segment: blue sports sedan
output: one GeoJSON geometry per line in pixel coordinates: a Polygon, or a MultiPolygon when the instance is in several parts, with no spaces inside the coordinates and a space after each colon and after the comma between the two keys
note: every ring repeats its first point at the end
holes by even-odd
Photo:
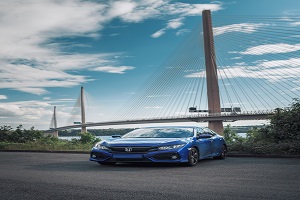
{"type": "Polygon", "coordinates": [[[200,159],[211,158],[217,158],[222,159],[226,158],[227,148],[224,138],[208,128],[185,126],[163,126],[161,127],[152,127],[136,129],[128,133],[121,137],[119,136],[115,136],[110,139],[102,141],[96,144],[91,151],[90,156],[90,161],[94,161],[104,165],[113,165],[119,162],[154,162],[177,163],[185,163],[190,166],[194,166],[200,159]]]}

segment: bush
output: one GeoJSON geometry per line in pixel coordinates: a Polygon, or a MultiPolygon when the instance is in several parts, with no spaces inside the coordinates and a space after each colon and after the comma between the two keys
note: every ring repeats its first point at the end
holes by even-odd
{"type": "Polygon", "coordinates": [[[11,126],[1,126],[0,129],[0,142],[10,142],[23,143],[31,141],[35,141],[41,139],[43,136],[42,132],[37,130],[36,129],[35,131],[33,126],[30,130],[23,129],[22,125],[20,125],[15,129],[17,130],[13,130],[11,126]]]}
{"type": "Polygon", "coordinates": [[[89,133],[79,134],[80,138],[79,140],[75,139],[71,141],[61,140],[53,136],[49,135],[44,137],[42,131],[34,130],[33,126],[31,129],[27,130],[22,127],[20,124],[14,131],[11,126],[0,126],[0,149],[15,150],[68,150],[87,151],[92,148],[93,144],[100,141],[94,134],[89,133]]]}
{"type": "Polygon", "coordinates": [[[84,144],[89,144],[87,143],[93,144],[98,142],[101,141],[100,139],[96,138],[96,136],[95,135],[88,132],[86,133],[82,133],[78,134],[81,138],[80,137],[79,141],[84,144]]]}
{"type": "Polygon", "coordinates": [[[238,143],[236,142],[240,143],[244,141],[244,138],[243,138],[237,134],[237,133],[232,130],[230,125],[227,125],[224,130],[224,138],[227,143],[227,144],[238,143]]]}
{"type": "Polygon", "coordinates": [[[240,139],[235,137],[238,135],[232,131],[230,126],[227,126],[224,131],[224,136],[228,144],[229,151],[241,152],[245,153],[264,154],[296,155],[300,155],[300,99],[294,99],[293,102],[289,108],[281,109],[277,108],[275,113],[270,119],[270,125],[266,125],[259,129],[255,128],[248,131],[246,138],[240,139]]]}

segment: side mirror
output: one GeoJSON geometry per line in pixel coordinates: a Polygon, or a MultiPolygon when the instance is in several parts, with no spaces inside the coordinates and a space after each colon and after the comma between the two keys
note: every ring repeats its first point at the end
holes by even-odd
{"type": "Polygon", "coordinates": [[[121,138],[121,135],[113,135],[110,137],[115,138],[121,138]]]}
{"type": "Polygon", "coordinates": [[[200,134],[202,135],[198,135],[197,138],[198,139],[207,139],[213,137],[209,134],[200,134]]]}

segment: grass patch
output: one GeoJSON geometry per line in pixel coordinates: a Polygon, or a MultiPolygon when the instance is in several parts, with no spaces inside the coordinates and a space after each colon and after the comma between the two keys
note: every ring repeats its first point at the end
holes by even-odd
{"type": "Polygon", "coordinates": [[[46,143],[42,141],[34,141],[36,142],[16,143],[0,142],[0,149],[3,150],[36,150],[55,151],[89,151],[93,148],[93,144],[74,143],[67,141],[51,142],[53,143],[46,143]]]}

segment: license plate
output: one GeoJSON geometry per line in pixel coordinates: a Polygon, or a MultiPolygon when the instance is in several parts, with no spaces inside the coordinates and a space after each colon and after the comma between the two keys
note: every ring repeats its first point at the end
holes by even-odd
{"type": "Polygon", "coordinates": [[[121,158],[125,158],[136,159],[140,159],[144,157],[140,154],[113,154],[113,158],[117,158],[116,159],[121,158]]]}

